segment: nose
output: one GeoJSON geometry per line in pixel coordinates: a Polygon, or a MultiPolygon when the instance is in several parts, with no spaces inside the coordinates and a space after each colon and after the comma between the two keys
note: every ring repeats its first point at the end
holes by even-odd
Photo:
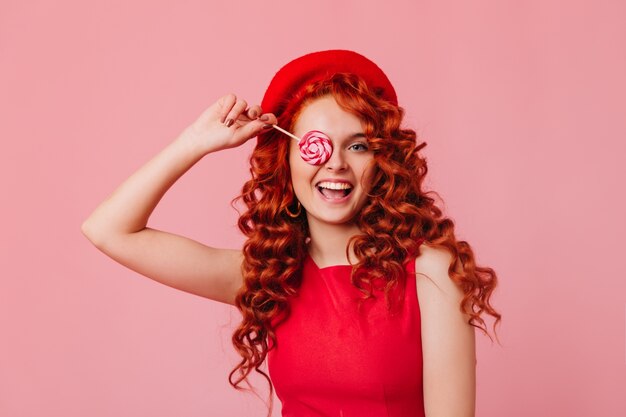
{"type": "Polygon", "coordinates": [[[346,169],[347,165],[345,158],[342,151],[338,147],[334,147],[334,149],[329,159],[325,164],[326,169],[332,172],[341,171],[346,169]]]}

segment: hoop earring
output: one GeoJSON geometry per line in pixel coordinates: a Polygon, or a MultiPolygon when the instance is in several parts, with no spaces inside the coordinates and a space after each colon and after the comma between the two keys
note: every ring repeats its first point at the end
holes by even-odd
{"type": "Polygon", "coordinates": [[[288,215],[293,218],[297,218],[301,213],[301,205],[299,201],[297,199],[297,212],[295,213],[290,212],[289,210],[289,206],[286,207],[285,210],[288,215]]]}

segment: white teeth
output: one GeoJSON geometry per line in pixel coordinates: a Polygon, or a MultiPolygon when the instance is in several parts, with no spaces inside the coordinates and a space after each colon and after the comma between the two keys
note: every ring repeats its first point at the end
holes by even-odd
{"type": "Polygon", "coordinates": [[[346,183],[326,182],[321,182],[316,186],[323,188],[331,189],[336,190],[343,190],[352,188],[352,186],[346,183]]]}

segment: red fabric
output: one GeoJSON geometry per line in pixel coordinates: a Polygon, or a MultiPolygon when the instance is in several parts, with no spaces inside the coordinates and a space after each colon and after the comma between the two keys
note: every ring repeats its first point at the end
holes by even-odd
{"type": "Polygon", "coordinates": [[[326,76],[340,72],[355,73],[363,78],[370,88],[379,89],[386,100],[397,105],[397,98],[395,90],[384,72],[373,62],[364,56],[353,51],[347,50],[327,50],[307,54],[291,61],[285,65],[275,74],[266,91],[261,106],[264,112],[270,112],[279,117],[286,105],[290,101],[292,96],[305,86],[326,76]]]}
{"type": "Polygon", "coordinates": [[[282,403],[282,417],[336,416],[341,417],[424,417],[422,373],[421,324],[416,287],[414,258],[405,263],[406,283],[401,311],[392,317],[388,314],[382,293],[374,293],[379,296],[373,304],[366,304],[360,314],[356,310],[356,303],[351,299],[361,293],[350,283],[351,265],[338,265],[319,269],[309,255],[302,267],[302,284],[299,295],[291,300],[292,315],[276,329],[277,346],[268,352],[268,367],[277,395],[282,403]]]}

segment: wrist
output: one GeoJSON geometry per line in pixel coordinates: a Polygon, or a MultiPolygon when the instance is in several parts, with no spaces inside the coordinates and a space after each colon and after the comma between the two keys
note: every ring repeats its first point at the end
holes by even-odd
{"type": "Polygon", "coordinates": [[[200,159],[208,154],[219,150],[203,137],[195,132],[191,129],[187,128],[179,135],[175,142],[179,143],[186,151],[190,153],[198,159],[200,159]]]}

